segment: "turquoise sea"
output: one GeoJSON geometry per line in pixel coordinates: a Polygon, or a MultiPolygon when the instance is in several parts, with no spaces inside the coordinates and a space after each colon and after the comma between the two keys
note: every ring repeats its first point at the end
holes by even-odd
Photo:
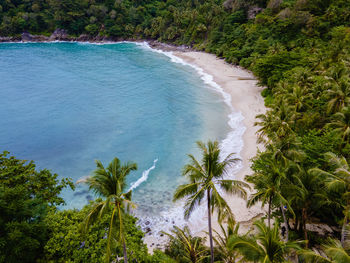
{"type": "MultiPolygon", "coordinates": [[[[134,189],[133,201],[139,204],[135,214],[144,218],[155,218],[170,211],[175,205],[171,202],[173,192],[177,185],[182,182],[181,169],[187,161],[187,153],[198,155],[195,142],[199,140],[217,139],[223,141],[233,131],[229,124],[233,111],[224,101],[223,94],[211,86],[206,77],[194,68],[174,60],[170,53],[154,52],[144,44],[124,43],[109,44],[65,43],[2,43],[0,47],[0,151],[7,150],[17,157],[28,160],[34,160],[39,168],[47,168],[61,177],[72,177],[74,182],[91,174],[95,167],[94,160],[99,159],[106,165],[116,156],[123,161],[135,161],[139,168],[128,177],[128,185],[134,189]]],[[[95,196],[82,185],[78,185],[76,191],[65,191],[63,195],[69,208],[80,208],[95,196]]]]}

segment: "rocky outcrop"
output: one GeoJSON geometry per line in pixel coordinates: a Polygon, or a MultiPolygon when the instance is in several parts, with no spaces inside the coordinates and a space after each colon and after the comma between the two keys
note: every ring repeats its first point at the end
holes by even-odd
{"type": "Polygon", "coordinates": [[[260,7],[256,6],[252,6],[248,8],[247,14],[247,18],[250,19],[255,19],[256,15],[263,11],[264,9],[260,7]]]}
{"type": "Polygon", "coordinates": [[[190,51],[194,50],[190,47],[185,45],[177,46],[169,44],[162,43],[155,40],[156,41],[147,41],[150,47],[154,48],[155,49],[159,49],[165,51],[180,51],[187,52],[185,51],[190,51]]]}
{"type": "Polygon", "coordinates": [[[51,35],[49,38],[49,41],[57,41],[55,40],[62,41],[68,41],[72,40],[69,36],[67,31],[64,29],[57,28],[51,35]]]}
{"type": "Polygon", "coordinates": [[[31,35],[31,34],[27,32],[23,32],[21,35],[21,41],[26,42],[41,42],[48,41],[49,39],[48,37],[41,35],[31,35]]]}
{"type": "Polygon", "coordinates": [[[76,40],[78,41],[85,42],[90,41],[91,37],[90,36],[85,34],[81,34],[76,40]]]}
{"type": "Polygon", "coordinates": [[[21,36],[22,41],[33,41],[33,37],[30,33],[26,32],[23,32],[21,36]]]}
{"type": "Polygon", "coordinates": [[[0,35],[0,42],[16,42],[21,41],[21,38],[19,37],[1,37],[0,35]]]}

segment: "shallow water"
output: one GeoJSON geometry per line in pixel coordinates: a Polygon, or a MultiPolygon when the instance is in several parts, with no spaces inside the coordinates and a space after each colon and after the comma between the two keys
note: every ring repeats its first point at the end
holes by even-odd
{"type": "MultiPolygon", "coordinates": [[[[225,103],[222,91],[198,69],[186,65],[168,53],[154,52],[145,45],[125,43],[98,45],[82,43],[9,43],[0,45],[0,151],[7,150],[17,157],[35,161],[39,168],[47,168],[63,177],[71,177],[75,181],[89,175],[95,168],[94,160],[99,159],[106,165],[116,156],[123,161],[135,161],[138,165],[138,171],[131,173],[128,179],[129,187],[133,188],[133,200],[139,205],[135,213],[142,218],[155,218],[168,213],[175,206],[171,201],[173,191],[182,180],[181,169],[187,161],[187,153],[198,154],[195,143],[198,140],[218,139],[223,142],[224,151],[239,152],[241,145],[241,138],[229,138],[241,133],[240,115],[234,115],[231,108],[225,103]]],[[[80,208],[95,196],[80,184],[75,192],[66,190],[63,194],[68,208],[80,208]]]]}

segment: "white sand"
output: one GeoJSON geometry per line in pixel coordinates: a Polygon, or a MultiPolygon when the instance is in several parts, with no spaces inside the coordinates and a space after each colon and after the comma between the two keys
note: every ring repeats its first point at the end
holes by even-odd
{"type": "MultiPolygon", "coordinates": [[[[258,129],[254,124],[256,120],[255,116],[265,112],[264,100],[261,95],[262,87],[257,86],[257,81],[253,75],[248,71],[233,65],[227,63],[222,59],[217,58],[215,55],[202,52],[174,52],[174,54],[187,62],[195,65],[203,69],[205,73],[212,75],[215,82],[221,86],[225,91],[231,95],[231,101],[234,109],[241,112],[244,118],[243,123],[246,128],[243,138],[244,145],[243,149],[240,153],[243,163],[243,167],[239,172],[235,174],[235,179],[243,181],[245,176],[252,173],[250,167],[251,163],[250,159],[256,155],[258,147],[262,150],[263,146],[257,144],[257,137],[256,133],[258,129]]],[[[260,206],[255,206],[251,208],[246,208],[246,201],[234,196],[229,196],[228,201],[235,216],[236,221],[240,223],[243,231],[249,226],[252,220],[260,216],[264,213],[260,206]]],[[[214,218],[213,226],[217,229],[217,222],[214,214],[214,218]]],[[[195,229],[195,225],[190,228],[195,229]]]]}
{"type": "MultiPolygon", "coordinates": [[[[238,180],[244,180],[245,176],[252,173],[250,167],[251,163],[250,159],[256,155],[258,147],[263,150],[263,145],[258,145],[256,132],[259,128],[253,125],[256,121],[255,116],[265,112],[265,108],[263,99],[261,95],[262,87],[257,86],[257,81],[251,72],[227,63],[223,60],[216,57],[215,55],[202,52],[183,52],[177,51],[172,53],[186,62],[197,66],[201,68],[207,73],[213,76],[213,80],[223,88],[225,92],[230,93],[232,105],[235,110],[240,111],[244,118],[243,123],[246,128],[243,138],[244,145],[243,149],[240,153],[243,167],[233,176],[238,180]]],[[[259,205],[249,208],[246,207],[246,201],[234,196],[230,196],[226,198],[235,216],[236,221],[241,224],[240,232],[245,232],[250,228],[251,224],[254,219],[262,216],[264,212],[259,205]]],[[[204,231],[208,231],[207,226],[200,226],[189,222],[189,226],[193,234],[202,236],[206,235],[204,231]]],[[[161,241],[153,237],[146,237],[145,240],[151,252],[155,247],[150,245],[161,241]]],[[[215,214],[212,221],[213,223],[213,228],[219,231],[219,227],[216,218],[215,214]]],[[[196,220],[189,220],[195,223],[196,220]]]]}

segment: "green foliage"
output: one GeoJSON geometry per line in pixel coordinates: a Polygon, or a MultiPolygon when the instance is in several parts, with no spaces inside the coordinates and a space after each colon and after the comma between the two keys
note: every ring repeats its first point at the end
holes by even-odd
{"type": "Polygon", "coordinates": [[[188,227],[186,226],[182,229],[179,228],[175,226],[171,234],[164,233],[169,236],[169,240],[167,245],[165,249],[165,254],[176,260],[176,262],[182,262],[197,263],[202,262],[209,257],[207,248],[204,246],[205,238],[196,237],[192,236],[188,227]]]}
{"type": "MultiPolygon", "coordinates": [[[[111,213],[105,215],[98,221],[91,225],[88,232],[84,234],[81,230],[81,222],[85,219],[86,215],[92,208],[97,203],[102,200],[96,200],[79,211],[77,210],[51,211],[46,218],[45,221],[48,227],[50,238],[45,246],[45,253],[42,262],[95,262],[97,263],[105,261],[108,229],[111,217],[111,213]]],[[[123,215],[123,223],[126,230],[126,241],[128,248],[128,257],[130,261],[135,260],[143,263],[148,258],[147,249],[142,240],[144,234],[136,225],[136,218],[129,215],[123,215]]],[[[114,251],[117,256],[122,257],[123,254],[122,245],[117,245],[114,251]]]]}
{"type": "Polygon", "coordinates": [[[63,200],[59,195],[62,189],[68,186],[74,188],[72,183],[69,179],[57,180],[57,174],[52,174],[47,170],[36,171],[34,163],[16,159],[14,156],[8,156],[9,152],[5,152],[0,155],[0,262],[33,262],[42,254],[44,246],[49,237],[47,226],[45,223],[45,218],[48,211],[56,205],[63,204],[63,200]]]}
{"type": "Polygon", "coordinates": [[[286,259],[290,252],[300,250],[300,242],[293,241],[285,242],[280,239],[279,228],[277,224],[272,228],[268,228],[262,221],[257,221],[253,223],[257,230],[257,233],[254,235],[236,236],[231,236],[227,246],[232,250],[239,250],[244,259],[249,262],[260,262],[273,263],[286,262],[286,259]]]}
{"type": "Polygon", "coordinates": [[[150,258],[150,261],[148,262],[157,263],[176,263],[179,261],[177,261],[174,259],[173,259],[164,253],[163,251],[159,250],[155,250],[150,258]]]}
{"type": "Polygon", "coordinates": [[[125,193],[126,183],[126,176],[132,171],[137,169],[137,163],[128,162],[123,165],[116,156],[106,168],[105,168],[101,162],[97,160],[96,163],[97,168],[94,172],[94,176],[89,177],[84,181],[89,187],[89,189],[106,199],[96,203],[91,207],[83,221],[82,227],[83,231],[87,231],[91,224],[102,219],[106,214],[110,215],[110,218],[107,236],[107,250],[105,260],[108,263],[110,262],[110,258],[114,255],[113,251],[117,241],[123,248],[123,252],[124,260],[127,261],[126,232],[123,218],[130,209],[136,207],[131,201],[132,189],[125,193]]]}
{"type": "MultiPolygon", "coordinates": [[[[256,189],[253,197],[267,205],[271,195],[271,213],[280,216],[280,201],[289,206],[286,221],[295,216],[293,229],[296,235],[303,233],[307,240],[306,221],[315,219],[335,226],[343,216],[345,201],[340,192],[326,191],[325,177],[309,173],[310,169],[317,168],[329,173],[335,172],[325,158],[325,153],[331,152],[349,161],[350,155],[350,0],[248,0],[207,1],[169,0],[112,1],[106,0],[91,1],[83,0],[38,0],[34,1],[16,0],[0,1],[0,36],[17,35],[24,32],[51,34],[56,28],[63,28],[73,35],[85,34],[111,37],[115,39],[132,38],[156,39],[178,45],[183,44],[221,56],[228,62],[242,66],[253,71],[261,84],[267,86],[262,94],[269,109],[266,114],[258,115],[259,141],[265,144],[266,151],[255,158],[253,165],[254,175],[249,179],[256,189]],[[265,8],[254,18],[248,16],[251,5],[265,8]]],[[[6,188],[0,192],[1,208],[4,215],[24,214],[30,218],[32,213],[41,215],[30,222],[13,223],[10,229],[17,229],[11,235],[14,241],[21,240],[23,246],[29,246],[27,254],[31,257],[31,251],[42,251],[42,240],[48,237],[43,229],[39,242],[34,241],[30,231],[32,225],[45,215],[48,208],[61,202],[57,195],[61,189],[47,191],[43,188],[31,189],[39,194],[32,200],[28,188],[21,187],[19,179],[16,188],[6,188]],[[9,200],[18,200],[9,207],[4,205],[9,200]],[[28,242],[25,237],[29,236],[33,242],[28,242]]],[[[204,197],[200,187],[193,184],[179,187],[176,197],[193,196],[186,205],[188,215],[204,197]],[[194,200],[194,193],[200,191],[194,200]]],[[[154,262],[171,260],[160,252],[155,252],[154,262]]],[[[45,170],[39,173],[43,180],[51,174],[45,170]]],[[[198,184],[197,176],[192,175],[192,179],[198,184]]],[[[1,232],[6,224],[0,223],[1,232]]],[[[50,179],[49,188],[53,185],[50,179]]]]}

